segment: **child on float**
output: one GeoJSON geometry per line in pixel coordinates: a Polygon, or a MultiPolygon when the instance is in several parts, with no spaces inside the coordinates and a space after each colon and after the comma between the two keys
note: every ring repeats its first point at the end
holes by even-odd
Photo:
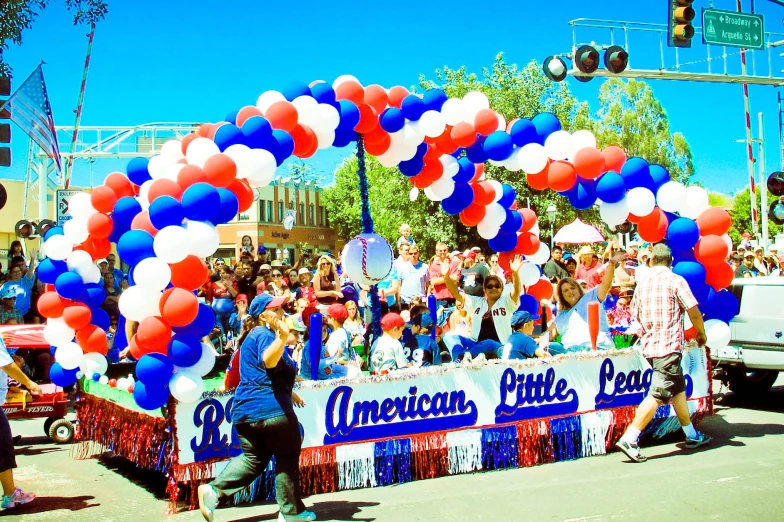
{"type": "Polygon", "coordinates": [[[541,317],[538,315],[533,315],[529,312],[524,310],[518,310],[513,314],[511,324],[513,332],[509,337],[506,343],[498,348],[497,355],[499,359],[506,360],[536,358],[542,358],[563,353],[562,346],[558,343],[550,343],[546,346],[540,346],[533,337],[535,323],[533,323],[541,317]]]}
{"type": "Polygon", "coordinates": [[[327,343],[327,351],[330,357],[340,364],[348,366],[348,377],[354,377],[361,376],[361,368],[363,362],[353,347],[352,338],[351,334],[345,329],[344,324],[348,318],[348,311],[345,305],[338,303],[334,303],[327,308],[327,313],[326,320],[331,330],[327,343]]]}
{"type": "MultiPolygon", "coordinates": [[[[327,346],[329,338],[329,327],[327,318],[324,317],[320,334],[320,344],[317,380],[326,380],[344,377],[348,376],[348,370],[346,366],[338,363],[335,357],[330,357],[327,346]]],[[[304,334],[303,345],[301,355],[299,376],[304,380],[312,380],[310,341],[313,335],[319,335],[319,333],[311,331],[310,324],[310,318],[314,313],[318,313],[318,309],[314,307],[309,307],[303,311],[302,316],[303,322],[307,326],[307,330],[304,334]]]]}
{"type": "Polygon", "coordinates": [[[406,324],[400,315],[396,313],[388,313],[381,318],[381,326],[383,334],[375,343],[371,351],[370,364],[371,373],[382,374],[392,371],[410,367],[411,363],[406,359],[402,344],[399,339],[402,337],[406,324]]]}
{"type": "Polygon", "coordinates": [[[435,326],[433,319],[429,312],[424,312],[412,316],[410,322],[411,328],[413,335],[406,343],[405,347],[409,352],[409,357],[414,367],[424,367],[434,365],[440,365],[442,361],[439,347],[431,336],[430,333],[435,326]]]}

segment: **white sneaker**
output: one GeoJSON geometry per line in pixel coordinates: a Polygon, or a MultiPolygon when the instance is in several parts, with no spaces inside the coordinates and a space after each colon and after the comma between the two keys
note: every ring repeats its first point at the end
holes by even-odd
{"type": "Polygon", "coordinates": [[[472,361],[472,356],[470,352],[466,352],[463,356],[462,360],[462,364],[470,364],[472,361]]]}
{"type": "Polygon", "coordinates": [[[217,494],[212,486],[208,484],[204,484],[198,487],[198,494],[199,508],[204,518],[209,522],[213,522],[214,513],[217,507],[218,502],[218,498],[217,494]]]}
{"type": "Polygon", "coordinates": [[[480,353],[477,357],[473,359],[474,364],[475,363],[480,362],[486,362],[486,356],[484,353],[480,353]]]}

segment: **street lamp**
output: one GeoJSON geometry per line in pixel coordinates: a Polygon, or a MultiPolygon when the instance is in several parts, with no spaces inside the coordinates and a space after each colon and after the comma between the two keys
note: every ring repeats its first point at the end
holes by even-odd
{"type": "Polygon", "coordinates": [[[550,203],[546,210],[546,214],[549,221],[550,222],[551,234],[550,248],[552,249],[554,245],[554,225],[557,214],[557,209],[553,203],[550,203]]]}

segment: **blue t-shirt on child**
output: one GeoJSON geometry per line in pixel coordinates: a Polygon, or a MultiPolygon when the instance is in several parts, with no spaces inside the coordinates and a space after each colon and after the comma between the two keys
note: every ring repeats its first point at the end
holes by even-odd
{"type": "Polygon", "coordinates": [[[407,356],[410,361],[418,362],[416,355],[416,350],[422,350],[422,355],[421,360],[424,365],[440,365],[442,361],[439,348],[436,342],[429,335],[423,334],[417,334],[409,338],[405,345],[405,349],[408,353],[407,356]]]}
{"type": "Polygon", "coordinates": [[[498,349],[498,357],[501,359],[521,359],[534,358],[536,350],[538,346],[534,339],[524,333],[515,331],[509,337],[506,344],[501,345],[498,349]]]}

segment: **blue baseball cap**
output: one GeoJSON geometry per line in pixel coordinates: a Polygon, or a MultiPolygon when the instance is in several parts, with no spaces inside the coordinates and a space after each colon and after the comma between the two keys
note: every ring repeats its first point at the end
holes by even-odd
{"type": "Polygon", "coordinates": [[[266,247],[262,245],[260,245],[257,250],[258,253],[266,253],[267,251],[266,247]]]}
{"type": "Polygon", "coordinates": [[[511,321],[511,326],[514,328],[521,326],[528,322],[540,319],[541,315],[533,315],[529,312],[524,310],[517,310],[513,315],[511,321]]]}
{"type": "Polygon", "coordinates": [[[286,297],[274,297],[269,294],[263,293],[256,296],[251,303],[248,311],[251,316],[257,316],[264,312],[265,310],[270,309],[278,308],[284,305],[286,301],[286,297]]]}
{"type": "Polygon", "coordinates": [[[415,317],[411,320],[411,324],[414,325],[425,328],[429,328],[433,326],[434,322],[432,317],[429,312],[425,312],[415,317]]]}

